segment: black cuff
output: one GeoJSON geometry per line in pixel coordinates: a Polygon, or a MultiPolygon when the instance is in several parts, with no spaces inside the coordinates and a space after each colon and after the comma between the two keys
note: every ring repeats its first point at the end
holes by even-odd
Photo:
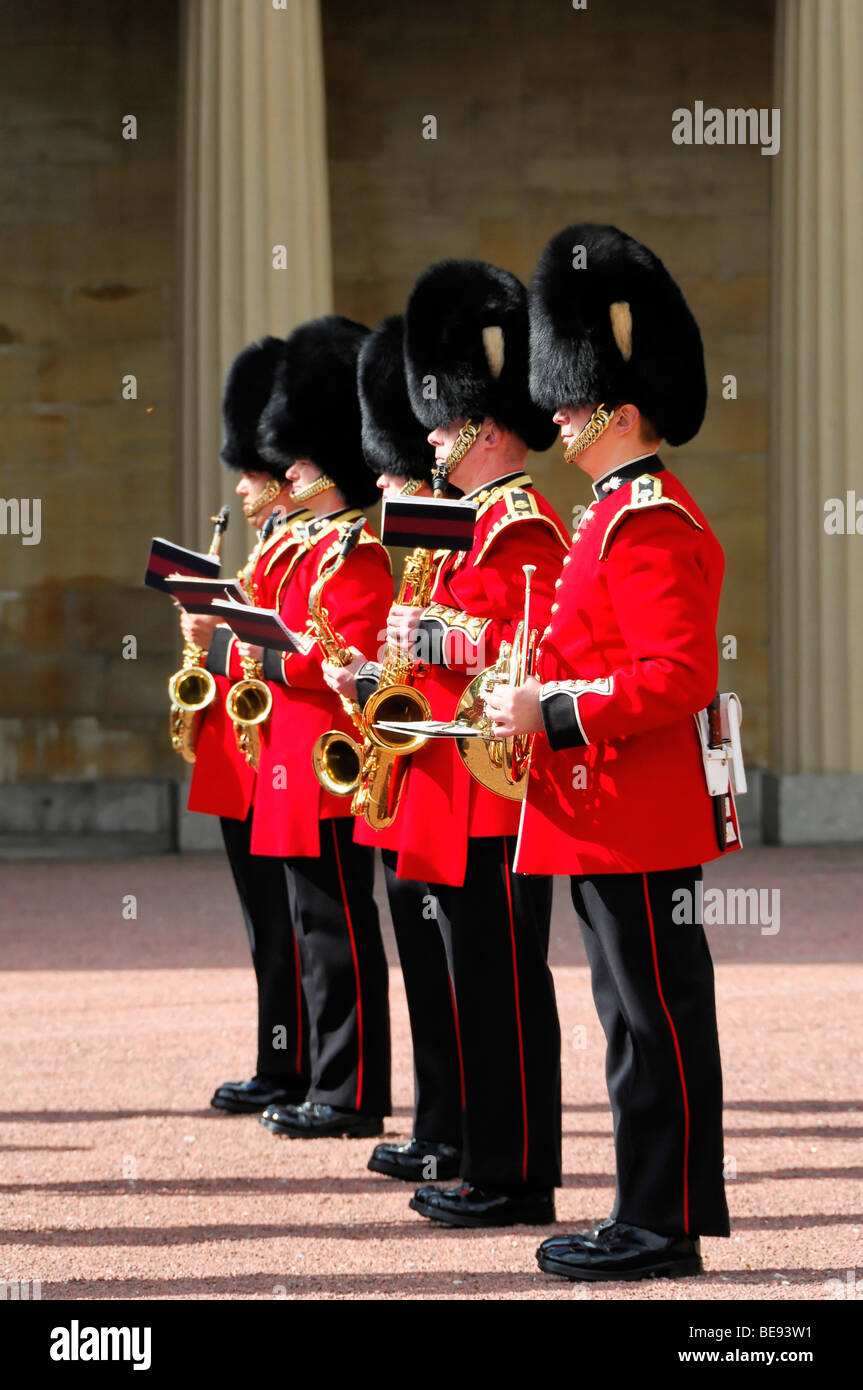
{"type": "Polygon", "coordinates": [[[283,653],[272,648],[264,648],[261,665],[262,669],[262,675],[264,680],[284,685],[288,684],[285,676],[283,662],[283,653]]]}
{"type": "Polygon", "coordinates": [[[380,680],[381,668],[377,663],[367,662],[360,667],[355,679],[357,702],[363,709],[368,700],[378,687],[380,680]]]}
{"type": "Polygon", "coordinates": [[[425,617],[420,620],[417,629],[417,649],[420,658],[425,664],[434,666],[438,665],[446,667],[446,662],[444,652],[445,643],[448,630],[440,618],[432,617],[425,617]]]}
{"type": "Polygon", "coordinates": [[[218,626],[213,632],[206,658],[205,665],[206,669],[213,674],[229,676],[229,647],[233,634],[230,628],[226,626],[218,626]]]}
{"type": "Polygon", "coordinates": [[[588,746],[589,741],[585,735],[578,718],[576,700],[572,695],[560,690],[554,690],[540,696],[540,711],[548,741],[552,750],[557,751],[568,748],[588,746]]]}

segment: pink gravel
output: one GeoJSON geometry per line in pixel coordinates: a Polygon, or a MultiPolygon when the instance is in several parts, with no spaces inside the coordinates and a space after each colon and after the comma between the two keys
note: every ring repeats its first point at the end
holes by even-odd
{"type": "MultiPolygon", "coordinates": [[[[556,905],[552,949],[564,1042],[564,1188],[558,1195],[559,1228],[461,1232],[433,1226],[407,1209],[410,1188],[366,1172],[371,1141],[279,1142],[251,1118],[218,1115],[206,1103],[215,1083],[246,1074],[253,1054],[253,979],[227,868],[219,855],[94,862],[34,861],[0,868],[4,914],[0,984],[4,1022],[4,1082],[0,1134],[0,1279],[41,1280],[43,1299],[617,1299],[657,1300],[834,1298],[838,1279],[860,1278],[863,1093],[860,1082],[859,1016],[863,850],[845,849],[754,849],[708,870],[707,885],[781,889],[781,927],[773,936],[756,926],[713,928],[727,1103],[726,1128],[733,1237],[703,1242],[707,1276],[693,1281],[574,1286],[537,1273],[533,1251],[543,1235],[607,1216],[613,1192],[613,1156],[603,1074],[603,1048],[584,963],[562,882],[556,905]],[[123,919],[123,898],[137,898],[137,920],[123,919]]],[[[400,975],[392,969],[395,1113],[387,1123],[387,1136],[408,1137],[412,1091],[410,1042],[400,975]]]]}

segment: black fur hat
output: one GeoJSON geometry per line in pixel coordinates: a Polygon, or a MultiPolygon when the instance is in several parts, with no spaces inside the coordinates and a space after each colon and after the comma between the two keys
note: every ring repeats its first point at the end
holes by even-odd
{"type": "Polygon", "coordinates": [[[430,482],[435,450],[428,442],[428,430],[413,414],[408,393],[403,352],[404,324],[403,315],[394,315],[385,319],[364,341],[359,354],[358,377],[362,424],[362,444],[367,464],[376,475],[384,471],[396,477],[430,482]]]}
{"type": "Polygon", "coordinates": [[[284,342],[270,335],[242,349],[227,372],[222,401],[223,441],[220,456],[226,467],[243,472],[266,472],[279,479],[284,479],[285,468],[267,461],[258,453],[256,437],[259,420],[270,399],[275,373],[284,349],[284,342]]]}
{"type": "Polygon", "coordinates": [[[662,438],[674,446],[684,444],[698,432],[706,410],[707,390],[702,342],[698,326],[679,288],[659,259],[647,248],[615,227],[578,223],[559,232],[545,247],[534,274],[530,295],[530,387],[535,402],[546,409],[604,404],[610,409],[628,402],[636,405],[662,438]],[[577,248],[585,247],[585,265],[578,269],[577,248]]]}
{"type": "Polygon", "coordinates": [[[463,417],[488,418],[519,435],[530,448],[541,452],[551,445],[557,431],[548,412],[534,404],[528,391],[528,314],[526,289],[515,276],[485,262],[446,260],[432,265],[419,277],[409,297],[405,315],[405,359],[408,385],[413,412],[430,431],[463,417]]]}
{"type": "Polygon", "coordinates": [[[369,506],[378,499],[376,486],[366,467],[361,449],[361,422],[357,386],[357,361],[360,347],[370,331],[364,326],[341,316],[329,315],[302,324],[283,342],[272,395],[259,423],[258,448],[272,467],[289,468],[297,458],[308,458],[333,480],[350,506],[369,506]]]}

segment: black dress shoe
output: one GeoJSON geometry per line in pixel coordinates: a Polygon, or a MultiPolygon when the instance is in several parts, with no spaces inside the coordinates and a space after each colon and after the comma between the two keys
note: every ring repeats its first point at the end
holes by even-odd
{"type": "Polygon", "coordinates": [[[554,1237],[543,1242],[535,1255],[542,1271],[579,1281],[619,1280],[630,1281],[654,1276],[671,1278],[700,1275],[703,1271],[700,1255],[700,1242],[685,1236],[668,1236],[656,1234],[646,1229],[611,1221],[586,1234],[554,1237]]]}
{"type": "Polygon", "coordinates": [[[259,1113],[272,1104],[289,1104],[302,1102],[303,1095],[287,1089],[277,1082],[256,1077],[249,1080],[224,1083],[218,1087],[210,1101],[212,1107],[234,1113],[259,1113]]]}
{"type": "Polygon", "coordinates": [[[369,1170],[406,1181],[419,1182],[423,1181],[450,1180],[458,1176],[461,1156],[458,1150],[446,1144],[412,1138],[406,1145],[381,1144],[376,1147],[367,1165],[369,1170]]]}
{"type": "Polygon", "coordinates": [[[269,1130],[280,1137],[301,1138],[334,1137],[372,1137],[383,1133],[383,1118],[307,1101],[300,1105],[270,1105],[261,1117],[261,1123],[269,1130]]]}
{"type": "Polygon", "coordinates": [[[463,1227],[491,1227],[518,1224],[536,1225],[551,1224],[555,1219],[553,1191],[529,1192],[490,1193],[472,1185],[465,1183],[456,1188],[444,1189],[423,1186],[417,1190],[410,1202],[410,1207],[422,1215],[451,1225],[463,1227]]]}

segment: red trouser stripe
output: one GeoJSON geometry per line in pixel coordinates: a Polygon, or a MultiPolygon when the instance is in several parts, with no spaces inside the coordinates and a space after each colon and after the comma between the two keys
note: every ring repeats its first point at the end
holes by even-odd
{"type": "Polygon", "coordinates": [[[461,1107],[463,1111],[466,1107],[466,1095],[463,1056],[456,998],[452,978],[448,972],[448,979],[452,1005],[454,1026],[457,1048],[459,1067],[461,1107]]]}
{"type": "Polygon", "coordinates": [[[528,1121],[524,1048],[520,1002],[519,981],[510,874],[506,840],[503,839],[503,850],[508,904],[513,967],[513,975],[519,1058],[524,1140],[523,1151],[523,1181],[527,1181],[528,1155],[528,1121]]]}
{"type": "Polygon", "coordinates": [[[336,821],[334,818],[331,822],[333,833],[333,840],[343,905],[350,939],[355,975],[357,1006],[358,1066],[356,1108],[359,1112],[362,1108],[363,1062],[364,1049],[363,1042],[363,1021],[360,971],[352,920],[348,903],[336,832],[336,821]]]}
{"type": "Polygon", "coordinates": [[[665,1001],[661,985],[653,917],[650,903],[646,873],[642,873],[643,887],[651,938],[651,943],[657,989],[658,995],[670,1029],[676,1054],[682,1095],[684,1114],[684,1146],[683,1191],[684,1231],[689,1236],[689,1188],[688,1173],[690,1138],[690,1114],[685,1076],[678,1036],[669,1010],[665,1001]]]}
{"type": "Polygon", "coordinates": [[[293,943],[296,979],[297,1036],[296,1070],[298,1077],[302,1076],[302,1048],[303,1040],[302,1007],[303,998],[300,957],[296,929],[293,929],[293,943]]]}

